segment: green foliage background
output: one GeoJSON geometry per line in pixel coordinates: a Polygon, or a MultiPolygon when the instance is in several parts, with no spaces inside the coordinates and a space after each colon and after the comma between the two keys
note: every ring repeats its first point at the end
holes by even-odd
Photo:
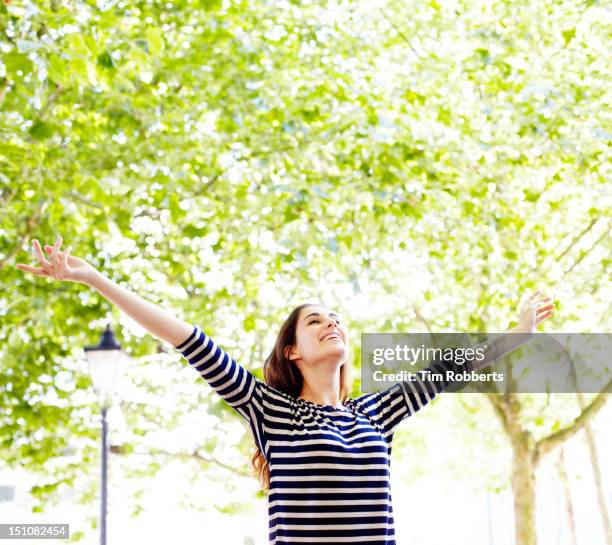
{"type": "MultiPolygon", "coordinates": [[[[185,416],[199,412],[221,417],[181,452],[197,453],[187,459],[201,479],[228,478],[212,455],[223,445],[233,445],[231,466],[246,469],[251,440],[222,427],[234,414],[217,401],[173,352],[145,334],[87,288],[27,276],[14,268],[16,262],[33,262],[32,238],[51,244],[59,231],[76,254],[141,295],[200,325],[257,374],[284,315],[303,299],[318,299],[349,313],[354,347],[360,331],[433,330],[500,331],[509,325],[521,296],[538,287],[557,294],[556,316],[545,331],[610,330],[610,55],[606,52],[608,9],[602,2],[398,1],[383,2],[217,1],[3,1],[0,5],[0,218],[1,318],[0,458],[9,466],[21,465],[44,476],[34,493],[41,509],[58,488],[84,482],[83,501],[94,498],[95,482],[85,478],[97,464],[98,423],[81,347],[96,341],[107,311],[122,321],[120,339],[135,362],[129,372],[136,389],[121,402],[129,431],[126,449],[170,449],[147,441],[149,429],[179,429],[185,416]],[[161,382],[150,368],[169,371],[161,382]],[[174,401],[170,409],[157,405],[167,397],[174,401]]],[[[159,466],[154,457],[125,464],[126,477],[155,473],[159,466]]]]}

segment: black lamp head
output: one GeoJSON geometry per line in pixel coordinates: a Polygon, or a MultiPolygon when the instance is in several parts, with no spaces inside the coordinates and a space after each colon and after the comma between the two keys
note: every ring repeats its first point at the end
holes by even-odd
{"type": "Polygon", "coordinates": [[[119,350],[121,347],[117,342],[114,336],[114,334],[111,328],[110,323],[107,323],[105,331],[102,334],[100,341],[97,345],[92,346],[88,346],[84,348],[85,351],[104,350],[119,350]]]}

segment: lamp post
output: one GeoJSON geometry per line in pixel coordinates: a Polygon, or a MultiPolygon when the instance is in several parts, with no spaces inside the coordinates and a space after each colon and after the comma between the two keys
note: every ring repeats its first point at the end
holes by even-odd
{"type": "Polygon", "coordinates": [[[113,332],[108,323],[98,345],[84,347],[94,388],[98,395],[101,408],[102,434],[101,457],[101,506],[100,529],[100,545],[106,545],[107,505],[107,470],[108,438],[107,411],[111,403],[112,389],[120,369],[120,363],[124,357],[120,346],[115,339],[113,332]]]}

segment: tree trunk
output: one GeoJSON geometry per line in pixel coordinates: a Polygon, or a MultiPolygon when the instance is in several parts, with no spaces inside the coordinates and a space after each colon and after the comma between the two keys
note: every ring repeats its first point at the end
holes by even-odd
{"type": "Polygon", "coordinates": [[[572,422],[563,428],[535,442],[529,433],[520,426],[520,418],[521,406],[519,398],[514,394],[508,394],[500,395],[496,392],[487,391],[487,396],[492,404],[493,408],[510,440],[513,450],[512,485],[514,500],[515,530],[515,545],[536,545],[537,539],[535,524],[535,468],[543,456],[572,437],[591,419],[598,413],[605,404],[608,394],[612,392],[612,380],[610,380],[599,394],[594,397],[591,401],[572,422]]]}
{"type": "Polygon", "coordinates": [[[515,545],[536,545],[537,538],[535,524],[535,472],[534,453],[528,433],[522,432],[511,437],[513,449],[512,485],[514,500],[515,530],[515,545]]]}

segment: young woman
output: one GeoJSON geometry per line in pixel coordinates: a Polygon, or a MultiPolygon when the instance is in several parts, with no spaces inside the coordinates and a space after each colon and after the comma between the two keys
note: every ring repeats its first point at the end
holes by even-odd
{"type": "MultiPolygon", "coordinates": [[[[350,398],[347,329],[338,314],[318,304],[303,304],[294,309],[281,327],[273,350],[264,363],[264,383],[237,363],[197,326],[183,321],[113,282],[84,261],[60,250],[62,240],[59,236],[54,246],[46,246],[47,260],[38,242],[33,242],[41,266],[16,265],[19,269],[41,276],[82,283],[96,290],[156,337],[169,343],[179,351],[221,397],[250,424],[256,447],[253,462],[268,493],[269,543],[340,543],[395,544],[394,519],[390,486],[390,456],[394,431],[400,422],[420,409],[448,386],[448,382],[421,381],[399,383],[384,391],[350,398]]],[[[429,371],[470,371],[485,366],[514,349],[534,331],[537,325],[554,313],[552,299],[535,292],[521,306],[518,326],[510,332],[526,334],[501,336],[490,343],[482,343],[486,358],[459,366],[453,362],[433,363],[429,371]]]]}

